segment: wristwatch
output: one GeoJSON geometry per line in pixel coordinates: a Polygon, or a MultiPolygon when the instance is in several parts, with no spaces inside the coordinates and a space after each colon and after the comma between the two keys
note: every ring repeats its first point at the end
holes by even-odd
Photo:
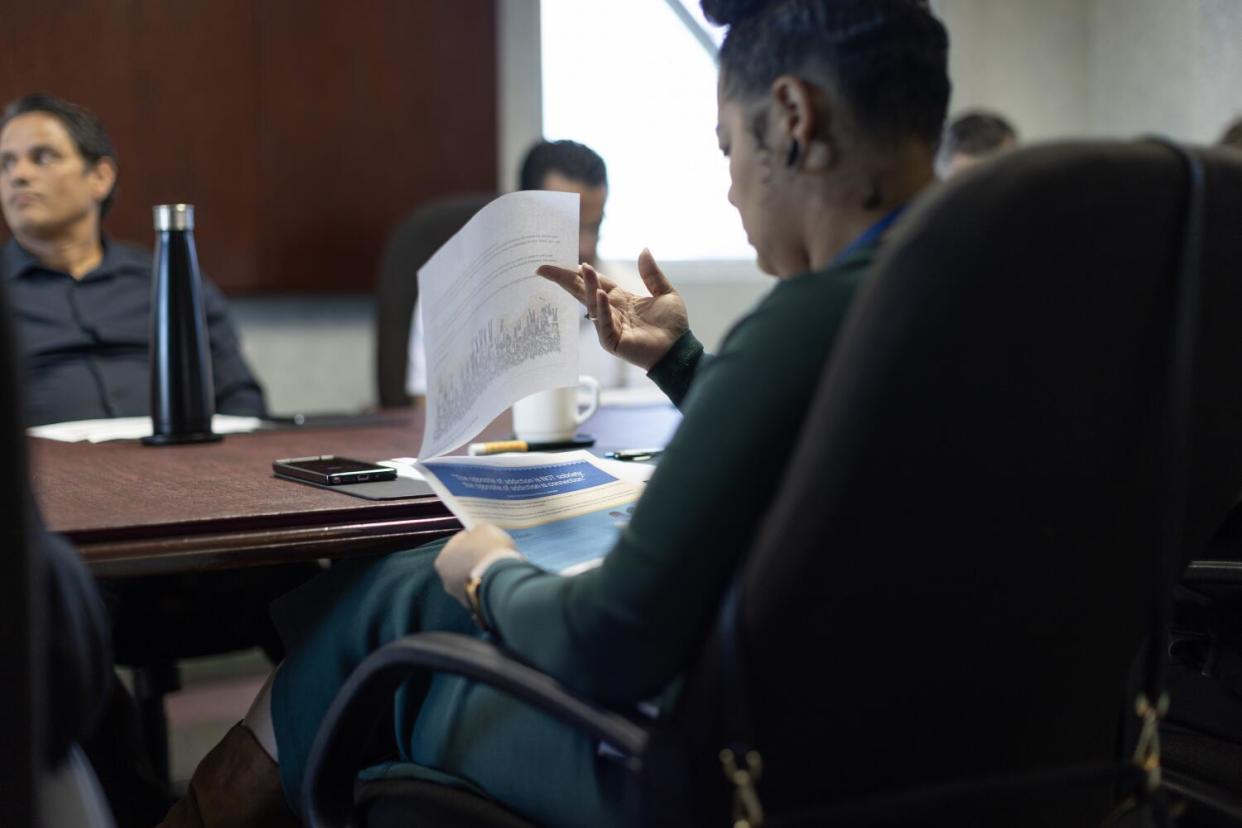
{"type": "Polygon", "coordinates": [[[474,566],[468,575],[465,586],[465,591],[468,607],[473,620],[479,628],[485,631],[491,631],[491,627],[487,622],[481,605],[480,590],[485,573],[492,564],[499,560],[509,558],[522,559],[522,555],[514,549],[502,549],[487,555],[474,566]]]}
{"type": "Polygon", "coordinates": [[[490,631],[490,627],[485,618],[481,605],[479,594],[479,590],[482,584],[482,574],[472,571],[469,575],[465,587],[465,592],[470,613],[475,624],[483,631],[490,631]]]}

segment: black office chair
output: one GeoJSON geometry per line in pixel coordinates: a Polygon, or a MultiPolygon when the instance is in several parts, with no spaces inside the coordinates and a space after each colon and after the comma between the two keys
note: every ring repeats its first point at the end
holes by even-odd
{"type": "Polygon", "coordinates": [[[1161,730],[1167,783],[1187,800],[1188,808],[1180,823],[1187,828],[1242,824],[1242,506],[1238,506],[1215,536],[1201,559],[1190,564],[1174,593],[1170,675],[1171,708],[1161,730]]]}
{"type": "Polygon", "coordinates": [[[384,647],[359,667],[325,719],[309,764],[303,807],[313,826],[388,825],[458,808],[443,824],[501,824],[514,818],[497,805],[445,788],[394,783],[354,786],[374,706],[391,704],[393,688],[416,669],[448,670],[496,685],[612,744],[628,756],[645,805],[634,821],[650,825],[725,824],[734,798],[756,794],[774,825],[1094,825],[1147,781],[1130,761],[1136,740],[1134,669],[1176,568],[1161,556],[1170,547],[1182,566],[1202,546],[1242,490],[1242,285],[1235,270],[1242,257],[1242,162],[1221,152],[1196,152],[1206,169],[1202,243],[1185,246],[1202,254],[1197,295],[1183,301],[1183,239],[1190,177],[1182,157],[1159,144],[1085,143],[1029,148],[968,174],[922,201],[903,220],[857,301],[826,371],[793,464],[767,523],[670,720],[649,728],[580,700],[487,643],[440,634],[415,635],[384,647]],[[722,748],[745,770],[745,745],[758,751],[762,772],[725,781],[722,748]],[[1194,342],[1190,373],[1172,370],[1174,342],[1194,342]],[[1170,378],[1194,377],[1183,409],[1170,378]]]}
{"type": "Polygon", "coordinates": [[[406,392],[409,342],[413,310],[418,296],[417,270],[482,207],[495,197],[487,194],[464,194],[431,201],[418,208],[402,220],[390,235],[382,261],[376,293],[376,360],[380,407],[388,408],[409,406],[413,400],[406,392]]]}

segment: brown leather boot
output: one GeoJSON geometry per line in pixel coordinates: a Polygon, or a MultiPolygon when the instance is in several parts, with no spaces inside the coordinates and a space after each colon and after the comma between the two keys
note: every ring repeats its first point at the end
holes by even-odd
{"type": "Polygon", "coordinates": [[[160,825],[165,828],[243,828],[247,826],[263,826],[267,828],[295,828],[302,824],[286,803],[277,765],[262,747],[249,729],[239,723],[230,729],[222,741],[205,756],[194,772],[186,796],[174,805],[160,825]]]}

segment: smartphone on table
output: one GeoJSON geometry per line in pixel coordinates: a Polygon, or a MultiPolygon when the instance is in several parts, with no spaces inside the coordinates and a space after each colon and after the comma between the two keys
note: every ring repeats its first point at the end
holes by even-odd
{"type": "Polygon", "coordinates": [[[339,485],[396,479],[397,475],[396,469],[371,463],[333,455],[321,455],[308,457],[280,459],[273,461],[273,472],[278,476],[308,481],[322,485],[339,485]]]}

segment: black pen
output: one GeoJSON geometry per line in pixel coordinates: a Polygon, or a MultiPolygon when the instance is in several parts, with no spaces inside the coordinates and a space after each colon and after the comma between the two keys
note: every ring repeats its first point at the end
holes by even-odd
{"type": "Polygon", "coordinates": [[[665,450],[661,448],[641,448],[639,449],[628,449],[605,453],[605,457],[623,461],[641,461],[659,458],[665,450]]]}

